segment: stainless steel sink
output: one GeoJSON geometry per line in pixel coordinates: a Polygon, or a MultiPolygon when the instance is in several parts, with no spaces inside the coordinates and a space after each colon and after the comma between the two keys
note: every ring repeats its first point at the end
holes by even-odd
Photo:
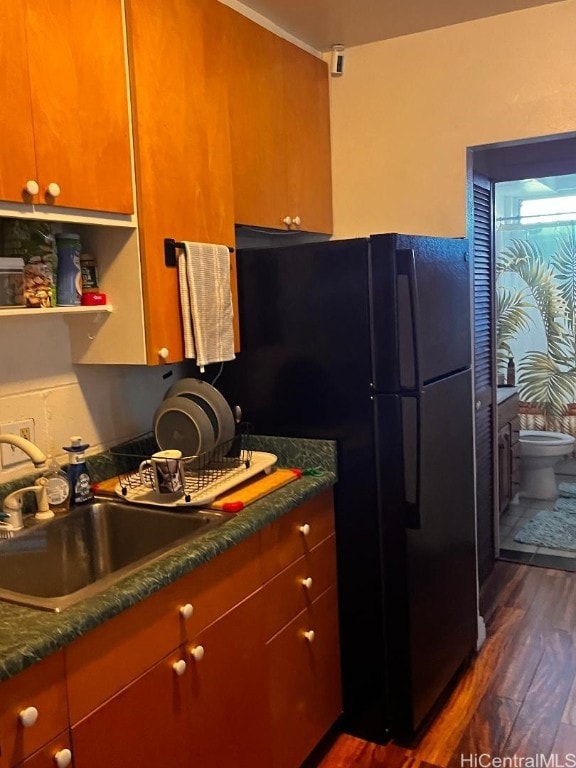
{"type": "Polygon", "coordinates": [[[193,537],[198,537],[229,519],[224,513],[199,510],[187,512],[169,512],[159,508],[138,506],[112,500],[96,500],[73,509],[69,514],[23,529],[12,538],[0,541],[0,599],[20,604],[57,612],[83,599],[95,595],[193,537]]]}

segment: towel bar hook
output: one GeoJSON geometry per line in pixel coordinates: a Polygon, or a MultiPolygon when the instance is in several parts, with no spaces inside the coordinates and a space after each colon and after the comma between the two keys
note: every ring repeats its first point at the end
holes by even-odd
{"type": "MultiPolygon", "coordinates": [[[[171,238],[164,238],[164,251],[165,267],[176,267],[176,249],[183,249],[185,246],[183,242],[177,241],[171,238]]],[[[228,247],[230,253],[234,253],[234,248],[228,247]]]]}

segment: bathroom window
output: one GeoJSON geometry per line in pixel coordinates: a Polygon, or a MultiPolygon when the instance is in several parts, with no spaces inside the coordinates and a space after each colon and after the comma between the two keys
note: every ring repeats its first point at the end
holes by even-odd
{"type": "Polygon", "coordinates": [[[520,224],[525,225],[544,223],[554,223],[562,221],[572,221],[576,220],[576,195],[568,195],[560,197],[552,197],[520,200],[519,209],[520,224]]]}
{"type": "Polygon", "coordinates": [[[544,429],[576,435],[576,174],[510,182],[500,182],[495,185],[495,251],[497,330],[496,336],[498,374],[504,374],[510,357],[514,359],[521,402],[521,425],[523,429],[544,429]]]}

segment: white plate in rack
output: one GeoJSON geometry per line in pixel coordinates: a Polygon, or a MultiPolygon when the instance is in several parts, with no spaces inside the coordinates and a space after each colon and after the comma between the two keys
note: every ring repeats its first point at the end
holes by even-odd
{"type": "MultiPolygon", "coordinates": [[[[219,477],[212,482],[208,482],[199,490],[190,493],[188,501],[185,494],[159,494],[147,486],[141,483],[138,470],[125,477],[125,482],[118,482],[115,488],[116,494],[126,501],[138,504],[178,508],[204,506],[213,502],[216,497],[224,493],[241,483],[262,472],[268,474],[277,461],[277,456],[270,453],[253,451],[251,455],[246,452],[246,458],[240,465],[219,473],[219,477]]],[[[194,478],[187,475],[187,488],[194,478]]]]}

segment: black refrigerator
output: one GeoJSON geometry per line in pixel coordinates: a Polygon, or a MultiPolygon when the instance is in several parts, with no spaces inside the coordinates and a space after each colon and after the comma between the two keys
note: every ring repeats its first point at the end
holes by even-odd
{"type": "Polygon", "coordinates": [[[418,737],[476,647],[477,617],[469,262],[467,240],[384,234],[361,239],[239,251],[237,255],[241,348],[236,360],[226,365],[217,385],[232,403],[238,403],[257,434],[334,439],[338,447],[338,482],[335,488],[336,529],[345,731],[381,744],[393,737],[408,743],[418,737]]]}

